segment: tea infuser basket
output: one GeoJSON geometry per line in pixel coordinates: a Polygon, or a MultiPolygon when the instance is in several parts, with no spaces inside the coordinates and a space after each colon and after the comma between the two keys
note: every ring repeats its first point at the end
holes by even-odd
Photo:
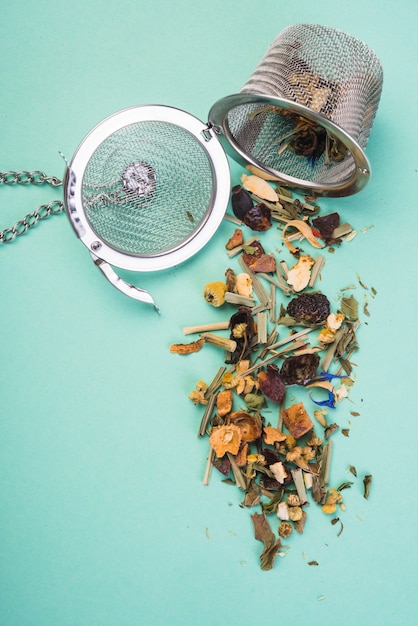
{"type": "Polygon", "coordinates": [[[318,194],[340,196],[352,194],[363,188],[370,175],[370,166],[364,151],[379,101],[382,84],[382,71],[378,59],[365,44],[337,30],[315,25],[303,24],[287,28],[278,35],[240,92],[222,99],[212,106],[207,124],[180,109],[159,105],[144,105],[120,111],[97,125],[81,143],[67,169],[64,196],[66,211],[77,235],[89,250],[95,264],[115,287],[131,297],[155,305],[152,296],[144,290],[129,284],[117,275],[112,266],[128,270],[147,271],[161,270],[181,263],[199,251],[215,233],[224,215],[230,196],[230,178],[228,161],[224,149],[235,159],[251,170],[294,188],[318,194]],[[285,139],[293,136],[302,123],[302,143],[314,133],[321,138],[325,147],[322,153],[308,156],[300,155],[285,139]],[[338,146],[338,159],[329,159],[329,154],[338,146]]]}
{"type": "Polygon", "coordinates": [[[210,111],[209,120],[219,135],[227,152],[245,166],[268,175],[285,185],[315,194],[331,196],[346,196],[360,191],[368,182],[370,175],[370,165],[364,151],[377,110],[382,90],[383,74],[380,62],[376,55],[365,43],[339,30],[314,24],[297,24],[284,29],[275,39],[239,93],[218,101],[210,111]],[[328,142],[329,154],[324,147],[321,155],[308,158],[299,154],[290,146],[286,149],[287,140],[295,136],[295,126],[304,121],[322,132],[322,140],[328,142]],[[337,141],[339,146],[338,160],[331,158],[333,144],[337,141]]]}

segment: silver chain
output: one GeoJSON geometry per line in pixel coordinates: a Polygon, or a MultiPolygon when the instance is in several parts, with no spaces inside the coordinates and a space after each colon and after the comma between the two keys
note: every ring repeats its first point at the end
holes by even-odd
{"type": "MultiPolygon", "coordinates": [[[[0,243],[9,243],[15,239],[15,237],[22,235],[35,226],[39,221],[47,218],[51,215],[59,214],[64,208],[64,203],[60,200],[54,200],[46,204],[40,205],[33,211],[17,222],[10,228],[0,231],[0,243]]],[[[12,185],[16,184],[21,185],[26,185],[30,184],[37,185],[48,184],[55,188],[63,185],[62,181],[53,176],[48,176],[42,171],[37,170],[30,172],[26,171],[14,172],[15,171],[0,172],[0,184],[12,185]]]]}

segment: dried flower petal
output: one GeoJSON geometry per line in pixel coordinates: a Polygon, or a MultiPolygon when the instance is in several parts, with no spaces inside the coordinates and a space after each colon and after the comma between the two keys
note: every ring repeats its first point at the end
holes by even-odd
{"type": "Polygon", "coordinates": [[[241,436],[241,430],[236,426],[232,424],[229,424],[214,428],[209,439],[211,446],[215,452],[217,457],[221,458],[228,452],[234,455],[237,454],[240,447],[242,437],[241,436]]]}
{"type": "Polygon", "coordinates": [[[286,358],[281,368],[280,373],[281,378],[286,385],[298,384],[301,385],[305,384],[315,376],[319,363],[319,358],[317,354],[313,353],[307,353],[286,358]]]}
{"type": "Polygon", "coordinates": [[[192,400],[195,405],[200,404],[204,405],[208,404],[208,400],[205,397],[205,393],[207,389],[207,384],[203,381],[198,381],[195,389],[190,393],[188,397],[192,400]]]}
{"type": "Polygon", "coordinates": [[[284,425],[296,440],[313,429],[313,424],[302,402],[294,404],[287,409],[282,409],[281,413],[283,418],[284,425]]]}
{"type": "Polygon", "coordinates": [[[271,364],[267,366],[266,371],[260,371],[257,376],[260,385],[260,389],[263,394],[272,401],[279,403],[283,400],[285,393],[285,386],[276,366],[271,364]]]}

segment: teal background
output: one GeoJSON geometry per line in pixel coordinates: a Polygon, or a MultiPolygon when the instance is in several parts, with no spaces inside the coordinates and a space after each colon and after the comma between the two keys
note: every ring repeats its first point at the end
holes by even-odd
{"type": "MultiPolygon", "coordinates": [[[[41,169],[61,177],[65,168],[59,150],[69,159],[86,133],[107,115],[132,105],[155,103],[177,106],[204,120],[215,100],[239,90],[278,31],[295,22],[317,22],[344,30],[367,42],[380,57],[385,73],[383,95],[367,150],[374,171],[371,183],[356,197],[321,202],[323,210],[336,210],[360,232],[355,239],[327,257],[321,288],[331,294],[352,283],[361,305],[365,295],[356,278],[377,290],[359,332],[357,380],[349,402],[338,407],[336,419],[343,428],[351,418],[350,438],[335,435],[332,475],[336,484],[348,479],[347,465],[356,465],[359,475],[374,474],[370,500],[363,499],[361,477],[345,496],[344,530],[341,537],[323,514],[311,505],[305,533],[286,540],[291,549],[270,573],[258,570],[259,543],[253,539],[250,512],[239,507],[242,495],[214,475],[209,487],[202,486],[208,443],[196,438],[201,412],[186,398],[199,378],[210,380],[220,364],[219,351],[209,349],[185,359],[169,354],[169,344],[182,340],[182,327],[223,318],[203,301],[200,290],[207,281],[221,279],[228,264],[223,248],[232,226],[225,221],[211,242],[195,258],[172,270],[133,277],[136,283],[151,291],[162,311],[162,316],[116,292],[98,273],[64,215],[52,218],[0,250],[1,320],[0,381],[0,623],[4,626],[198,626],[266,623],[411,626],[417,623],[417,437],[416,362],[417,260],[416,39],[417,5],[414,0],[383,4],[380,0],[285,1],[271,0],[96,1],[28,1],[3,3],[0,24],[0,171],[41,169]]],[[[9,226],[42,203],[61,195],[48,188],[12,188],[0,187],[0,230],[9,226]]],[[[241,170],[231,162],[232,182],[237,183],[241,170]]],[[[279,243],[277,235],[269,232],[271,246],[279,243]]]]}

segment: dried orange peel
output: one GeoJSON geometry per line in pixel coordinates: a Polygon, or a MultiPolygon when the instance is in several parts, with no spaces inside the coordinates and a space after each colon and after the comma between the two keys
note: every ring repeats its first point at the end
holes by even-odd
{"type": "Polygon", "coordinates": [[[284,242],[287,247],[293,254],[298,252],[298,249],[291,243],[286,235],[286,233],[289,227],[292,227],[299,231],[308,241],[313,247],[318,248],[322,248],[323,244],[315,238],[312,228],[303,220],[289,220],[284,227],[282,233],[284,242]]]}

